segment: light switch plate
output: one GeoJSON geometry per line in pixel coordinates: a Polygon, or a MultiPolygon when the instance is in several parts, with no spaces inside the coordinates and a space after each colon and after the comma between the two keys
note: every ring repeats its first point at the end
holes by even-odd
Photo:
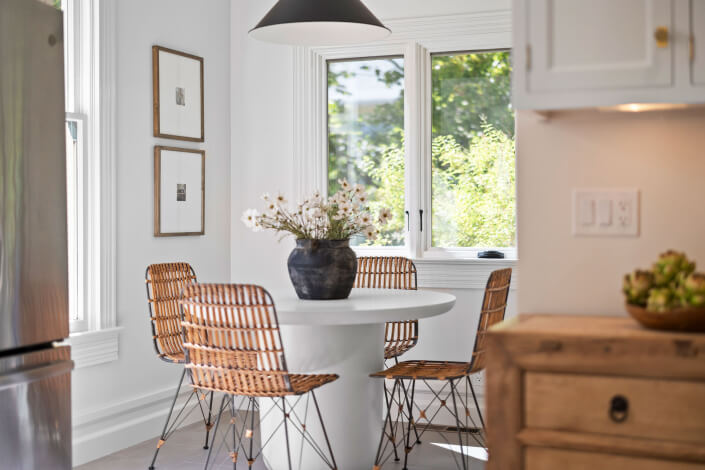
{"type": "Polygon", "coordinates": [[[635,189],[574,189],[573,194],[573,235],[578,236],[639,237],[639,191],[635,189]]]}

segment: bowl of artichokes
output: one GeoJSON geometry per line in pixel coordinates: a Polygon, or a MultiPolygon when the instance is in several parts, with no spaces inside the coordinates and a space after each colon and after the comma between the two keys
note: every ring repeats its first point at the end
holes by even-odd
{"type": "Polygon", "coordinates": [[[695,272],[696,265],[683,253],[671,250],[660,255],[650,270],[638,270],[624,276],[623,289],[626,299],[626,308],[629,314],[642,325],[650,329],[705,332],[705,274],[695,272]]]}

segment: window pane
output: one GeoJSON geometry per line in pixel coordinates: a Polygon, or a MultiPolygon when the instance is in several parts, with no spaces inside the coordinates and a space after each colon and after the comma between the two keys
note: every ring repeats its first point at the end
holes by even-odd
{"type": "MultiPolygon", "coordinates": [[[[404,244],[404,182],[405,172],[404,139],[404,66],[402,58],[384,58],[337,62],[329,62],[328,67],[328,193],[332,195],[339,190],[339,180],[344,179],[353,184],[362,184],[370,197],[370,209],[375,215],[381,207],[391,208],[393,218],[373,244],[379,246],[398,246],[404,244]]],[[[354,245],[371,244],[361,239],[350,241],[354,245]]]]}
{"type": "Polygon", "coordinates": [[[82,301],[79,288],[83,270],[82,269],[81,236],[82,230],[81,189],[80,185],[82,160],[82,121],[70,119],[66,121],[66,164],[67,202],[68,249],[69,295],[69,312],[71,321],[83,320],[82,301]]]}
{"type": "Polygon", "coordinates": [[[433,130],[432,153],[432,246],[437,247],[511,247],[516,245],[515,212],[515,143],[514,113],[510,103],[510,76],[511,69],[509,52],[487,52],[433,56],[432,61],[432,126],[433,130]]]}

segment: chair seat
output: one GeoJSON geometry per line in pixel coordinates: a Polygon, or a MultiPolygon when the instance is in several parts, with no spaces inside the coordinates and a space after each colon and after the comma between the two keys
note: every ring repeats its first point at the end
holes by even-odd
{"type": "Polygon", "coordinates": [[[312,390],[326,384],[335,381],[340,377],[336,374],[322,374],[318,375],[308,374],[290,374],[289,377],[293,392],[294,395],[299,395],[307,393],[312,390]]]}
{"type": "Polygon", "coordinates": [[[401,356],[407,352],[416,345],[412,343],[401,345],[390,345],[385,347],[385,351],[384,356],[385,360],[392,359],[401,356]]]}
{"type": "Polygon", "coordinates": [[[385,370],[371,374],[370,377],[378,378],[395,379],[434,380],[446,380],[460,378],[467,376],[471,369],[471,363],[463,362],[435,361],[403,361],[385,370]]]}
{"type": "MultiPolygon", "coordinates": [[[[318,375],[310,374],[290,374],[288,375],[291,386],[291,391],[264,391],[255,389],[251,390],[240,389],[237,387],[232,388],[215,386],[211,387],[203,385],[192,385],[192,387],[202,391],[213,391],[258,398],[278,398],[286,396],[298,395],[302,395],[321,386],[334,381],[340,377],[336,374],[322,374],[318,375]]],[[[193,365],[187,364],[187,369],[194,369],[193,365]]]]}

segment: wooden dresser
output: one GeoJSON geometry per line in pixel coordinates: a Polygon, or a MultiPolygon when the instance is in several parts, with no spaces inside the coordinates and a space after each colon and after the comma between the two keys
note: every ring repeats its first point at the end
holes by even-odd
{"type": "Polygon", "coordinates": [[[505,322],[492,329],[487,336],[486,396],[489,455],[488,470],[657,470],[705,470],[705,334],[685,334],[645,330],[629,318],[550,315],[526,315],[505,322]]]}

